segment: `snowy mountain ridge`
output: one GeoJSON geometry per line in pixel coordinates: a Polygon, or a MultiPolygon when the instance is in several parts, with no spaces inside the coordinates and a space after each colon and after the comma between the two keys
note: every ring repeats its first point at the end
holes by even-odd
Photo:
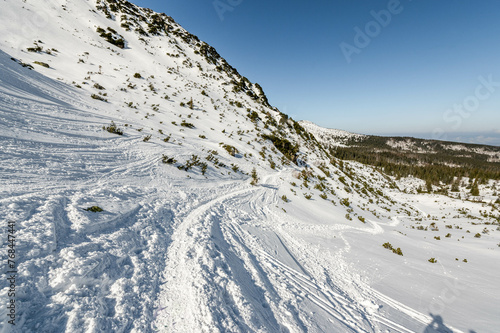
{"type": "Polygon", "coordinates": [[[344,145],[348,142],[353,140],[355,141],[366,137],[365,135],[353,133],[348,132],[343,130],[335,129],[324,128],[317,125],[312,122],[306,120],[303,120],[298,123],[307,130],[317,138],[321,142],[325,145],[329,145],[333,146],[344,145]]]}
{"type": "MultiPolygon", "coordinates": [[[[481,198],[458,199],[436,194],[411,194],[423,181],[411,178],[397,180],[367,165],[336,159],[309,123],[298,123],[270,105],[261,87],[244,78],[209,46],[182,28],[172,18],[121,0],[29,1],[3,0],[0,15],[0,80],[1,220],[15,222],[17,231],[16,327],[6,323],[7,309],[0,308],[1,332],[307,332],[415,332],[446,327],[457,332],[486,332],[499,325],[496,313],[500,293],[495,284],[499,237],[497,181],[481,184],[481,198]],[[449,292],[460,295],[450,301],[449,292]]],[[[0,282],[0,297],[7,300],[10,287],[5,279],[0,282]]],[[[7,239],[6,229],[1,229],[0,238],[7,239]]]]}

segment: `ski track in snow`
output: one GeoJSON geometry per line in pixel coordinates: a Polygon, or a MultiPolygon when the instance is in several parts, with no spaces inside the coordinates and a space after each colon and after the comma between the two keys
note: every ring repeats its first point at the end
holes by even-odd
{"type": "MultiPolygon", "coordinates": [[[[377,308],[383,304],[403,313],[418,326],[423,326],[430,321],[428,317],[364,285],[357,285],[359,296],[355,299],[349,295],[351,290],[343,290],[337,286],[318,282],[293,253],[298,249],[289,248],[283,239],[292,237],[282,229],[273,228],[276,217],[266,207],[276,203],[275,182],[255,188],[244,188],[218,197],[199,206],[183,220],[172,236],[172,243],[168,251],[164,283],[153,327],[161,332],[198,330],[205,331],[238,332],[280,331],[285,332],[316,331],[328,331],[328,327],[336,327],[340,331],[363,332],[381,332],[388,328],[395,332],[409,332],[413,331],[377,313],[377,308]],[[253,220],[267,219],[267,227],[272,229],[277,241],[274,246],[280,249],[297,268],[293,268],[273,256],[270,251],[259,246],[258,233],[252,235],[241,227],[253,220]],[[322,312],[323,319],[311,318],[300,308],[306,303],[322,312]],[[234,207],[239,207],[239,211],[234,211],[234,207]]],[[[342,227],[334,226],[345,243],[345,248],[335,255],[339,265],[326,269],[341,272],[343,281],[352,279],[345,263],[340,264],[343,252],[349,251],[350,245],[342,235],[343,232],[360,232],[379,234],[385,232],[379,224],[371,221],[371,228],[342,227]]],[[[389,226],[395,226],[400,222],[395,217],[389,226]]]]}

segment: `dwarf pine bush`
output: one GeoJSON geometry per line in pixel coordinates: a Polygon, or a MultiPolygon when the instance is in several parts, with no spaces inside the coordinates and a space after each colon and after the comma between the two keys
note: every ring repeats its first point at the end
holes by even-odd
{"type": "Polygon", "coordinates": [[[230,145],[224,144],[223,147],[230,155],[234,157],[238,152],[237,148],[234,148],[236,147],[230,145]]]}
{"type": "Polygon", "coordinates": [[[205,162],[201,162],[198,156],[196,155],[192,155],[190,160],[186,161],[187,162],[183,165],[178,166],[178,170],[183,170],[187,172],[190,169],[196,166],[200,167],[202,175],[206,173],[208,166],[205,162]]]}
{"type": "Polygon", "coordinates": [[[393,253],[397,254],[398,255],[403,256],[402,250],[398,247],[397,249],[392,249],[393,253]]]}
{"type": "Polygon", "coordinates": [[[123,135],[123,130],[122,130],[116,126],[116,124],[112,121],[110,125],[106,126],[103,126],[103,129],[110,133],[119,135],[123,135]]]}
{"type": "Polygon", "coordinates": [[[86,211],[95,212],[101,212],[104,210],[98,206],[92,206],[90,207],[89,207],[85,209],[86,211]]]}
{"type": "Polygon", "coordinates": [[[35,47],[31,47],[27,48],[27,51],[30,52],[36,52],[34,53],[42,52],[43,49],[44,48],[35,43],[35,47]]]}
{"type": "Polygon", "coordinates": [[[169,164],[175,164],[177,161],[173,158],[163,154],[162,157],[162,163],[169,164]]]}
{"type": "Polygon", "coordinates": [[[46,68],[50,68],[50,65],[44,62],[36,61],[34,61],[34,63],[41,66],[46,68]]]}
{"type": "Polygon", "coordinates": [[[100,101],[107,102],[107,99],[106,99],[101,96],[97,94],[91,94],[91,98],[95,99],[100,101]]]}
{"type": "Polygon", "coordinates": [[[99,90],[105,90],[105,88],[101,85],[99,83],[95,83],[93,87],[99,90]]]}
{"type": "Polygon", "coordinates": [[[183,120],[182,119],[181,126],[186,127],[191,129],[195,128],[194,124],[186,122],[187,121],[183,120]]]}
{"type": "Polygon", "coordinates": [[[290,160],[295,163],[297,163],[297,153],[299,152],[299,148],[298,145],[292,143],[286,139],[285,138],[281,138],[277,136],[265,134],[261,136],[266,140],[270,140],[272,142],[276,149],[277,149],[285,156],[290,160]]]}
{"type": "Polygon", "coordinates": [[[259,179],[258,175],[257,174],[257,173],[255,166],[252,170],[251,175],[252,178],[251,185],[256,185],[258,183],[259,179]]]}
{"type": "Polygon", "coordinates": [[[252,122],[256,122],[261,119],[260,118],[257,112],[255,111],[253,111],[249,113],[248,116],[252,122]]]}
{"type": "Polygon", "coordinates": [[[106,32],[105,30],[100,27],[97,27],[96,31],[99,33],[100,37],[104,38],[107,42],[116,46],[123,49],[125,46],[125,42],[123,38],[120,35],[119,36],[115,30],[109,27],[107,29],[111,32],[106,32]],[[117,35],[118,37],[113,36],[113,35],[117,35]]]}
{"type": "Polygon", "coordinates": [[[345,198],[341,199],[340,203],[345,206],[348,207],[350,206],[350,203],[348,198],[345,198]]]}
{"type": "Polygon", "coordinates": [[[403,256],[403,252],[402,251],[399,247],[395,249],[389,242],[387,242],[382,245],[385,248],[390,250],[394,253],[398,255],[403,256]]]}

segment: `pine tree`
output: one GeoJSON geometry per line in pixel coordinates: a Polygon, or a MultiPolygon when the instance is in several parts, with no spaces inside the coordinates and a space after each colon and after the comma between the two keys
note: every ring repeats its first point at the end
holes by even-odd
{"type": "Polygon", "coordinates": [[[479,188],[477,182],[474,182],[474,184],[472,186],[470,193],[472,196],[478,196],[480,195],[479,188]]]}
{"type": "Polygon", "coordinates": [[[428,193],[432,193],[432,184],[430,180],[427,180],[426,185],[427,191],[428,193]]]}

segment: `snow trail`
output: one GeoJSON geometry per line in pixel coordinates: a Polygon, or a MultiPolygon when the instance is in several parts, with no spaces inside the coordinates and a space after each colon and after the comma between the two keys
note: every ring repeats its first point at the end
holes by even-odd
{"type": "MultiPolygon", "coordinates": [[[[298,250],[304,253],[309,252],[297,248],[291,249],[287,244],[301,243],[275,224],[277,217],[266,209],[277,202],[276,177],[269,176],[263,179],[270,182],[256,187],[236,188],[231,192],[199,205],[178,226],[172,237],[172,243],[168,251],[168,263],[164,274],[165,280],[159,300],[157,318],[153,324],[154,328],[165,332],[215,329],[220,332],[254,332],[267,331],[298,332],[313,330],[328,331],[328,327],[343,331],[360,332],[382,332],[384,327],[400,332],[412,332],[408,328],[378,314],[373,304],[387,304],[397,311],[403,310],[420,325],[425,323],[428,318],[395,302],[359,281],[346,289],[345,281],[354,280],[341,255],[350,248],[346,239],[345,249],[336,254],[336,267],[324,266],[317,260],[304,260],[293,254],[298,250]],[[332,285],[326,281],[320,282],[300,262],[315,263],[314,272],[337,271],[343,281],[342,286],[332,285]],[[274,250],[270,252],[261,240],[262,235],[271,240],[274,250]],[[271,253],[277,254],[297,268],[290,267],[271,253]],[[313,316],[303,310],[313,308],[320,311],[313,316]],[[251,221],[259,221],[256,225],[251,221]],[[266,203],[263,210],[262,202],[266,203]]],[[[377,223],[372,222],[371,228],[344,228],[340,232],[363,232],[376,235],[384,231],[377,223]]],[[[399,223],[395,218],[391,225],[399,223]]]]}

